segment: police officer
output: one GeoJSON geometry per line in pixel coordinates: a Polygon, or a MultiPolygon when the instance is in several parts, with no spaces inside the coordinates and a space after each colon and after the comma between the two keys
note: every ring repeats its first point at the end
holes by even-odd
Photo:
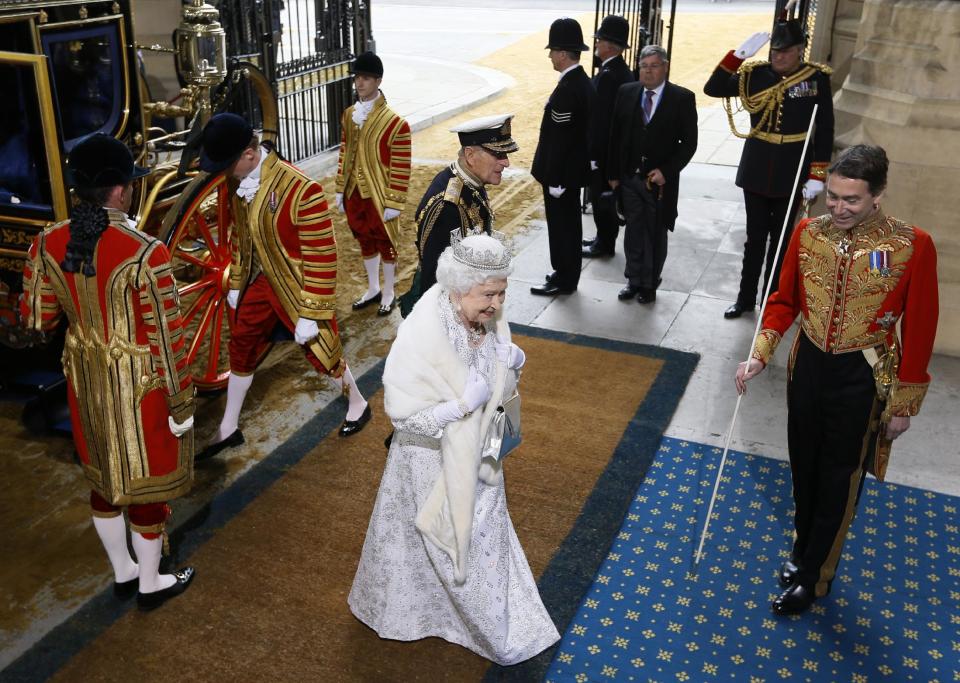
{"type": "Polygon", "coordinates": [[[551,26],[547,48],[554,70],[560,73],[560,80],[547,102],[542,119],[539,139],[532,167],[532,175],[542,185],[548,230],[551,266],[555,270],[546,277],[545,285],[530,288],[532,294],[545,296],[573,293],[577,288],[580,276],[582,241],[582,217],[580,207],[580,189],[588,184],[590,179],[589,147],[588,132],[595,95],[594,87],[579,62],[581,53],[587,50],[580,25],[575,19],[565,17],[555,20],[551,26]]]}
{"type": "MultiPolygon", "coordinates": [[[[706,95],[725,98],[739,97],[741,106],[750,113],[751,129],[747,134],[733,133],[746,138],[735,184],[743,189],[747,219],[740,287],[737,299],[724,313],[725,318],[736,318],[755,308],[760,272],[764,269],[764,290],[772,272],[775,286],[779,279],[779,263],[773,264],[777,245],[787,211],[796,211],[796,200],[790,196],[814,105],[819,105],[813,139],[810,143],[802,172],[807,179],[801,191],[803,199],[812,201],[821,192],[833,144],[834,122],[829,67],[801,61],[806,38],[798,20],[785,20],[775,24],[772,36],[763,31],[752,35],[736,50],[725,56],[704,86],[706,95]],[[770,40],[770,62],[744,62],[770,40]]],[[[725,104],[732,124],[731,102],[726,98],[725,104]]],[[[787,233],[783,243],[790,241],[787,233]]]]}
{"type": "Polygon", "coordinates": [[[618,90],[622,84],[634,82],[635,78],[622,56],[623,51],[630,48],[628,43],[629,23],[624,17],[609,14],[603,20],[595,36],[595,55],[602,65],[592,80],[597,95],[590,127],[590,158],[591,170],[590,195],[597,232],[594,240],[584,240],[583,257],[612,256],[619,228],[613,193],[607,183],[607,153],[612,118],[618,90]]]}

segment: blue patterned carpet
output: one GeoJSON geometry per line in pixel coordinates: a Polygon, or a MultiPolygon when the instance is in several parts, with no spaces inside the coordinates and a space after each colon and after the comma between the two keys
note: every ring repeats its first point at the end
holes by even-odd
{"type": "Polygon", "coordinates": [[[733,451],[729,454],[704,556],[695,575],[690,570],[721,453],[719,448],[664,438],[659,452],[637,494],[620,531],[564,637],[545,679],[551,683],[598,681],[723,681],[854,682],[960,681],[960,537],[957,518],[958,498],[867,479],[830,596],[821,599],[804,615],[786,618],[774,616],[768,603],[780,592],[775,573],[792,543],[792,504],[788,463],[733,451]]]}

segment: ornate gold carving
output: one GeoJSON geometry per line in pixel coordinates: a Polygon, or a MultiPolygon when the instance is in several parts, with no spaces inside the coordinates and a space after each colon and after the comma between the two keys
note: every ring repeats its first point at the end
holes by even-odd
{"type": "Polygon", "coordinates": [[[87,8],[85,5],[81,5],[78,12],[79,18],[83,20],[87,19],[89,13],[87,8]]]}

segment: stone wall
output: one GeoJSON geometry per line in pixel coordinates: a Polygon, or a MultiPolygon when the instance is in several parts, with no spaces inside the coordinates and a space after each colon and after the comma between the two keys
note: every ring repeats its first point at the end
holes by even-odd
{"type": "Polygon", "coordinates": [[[932,234],[937,247],[940,288],[940,316],[936,351],[960,356],[960,220],[956,204],[960,182],[960,1],[899,0],[865,0],[848,73],[835,97],[836,146],[840,149],[859,142],[884,146],[891,161],[888,189],[882,205],[887,213],[916,224],[932,234]]]}

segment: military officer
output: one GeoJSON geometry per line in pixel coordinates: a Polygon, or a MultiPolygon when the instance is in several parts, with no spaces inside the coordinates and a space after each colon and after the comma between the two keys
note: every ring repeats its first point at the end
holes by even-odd
{"type": "Polygon", "coordinates": [[[884,213],[880,205],[887,181],[888,160],[882,148],[858,144],[845,150],[829,169],[826,200],[828,215],[800,222],[785,253],[778,290],[769,297],[751,359],[737,368],[737,392],[745,392],[745,383],[762,371],[797,315],[801,326],[792,345],[788,373],[788,442],[795,506],[795,540],[790,558],[781,569],[780,580],[787,590],[771,604],[774,612],[785,615],[801,612],[829,592],[867,469],[882,479],[888,444],[909,428],[912,416],[917,415],[931,379],[927,371],[939,318],[935,247],[927,232],[884,213]]]}
{"type": "Polygon", "coordinates": [[[456,132],[461,146],[456,161],[435,176],[420,202],[416,214],[418,229],[417,245],[420,256],[420,291],[425,292],[435,283],[437,262],[441,253],[449,246],[451,231],[459,228],[464,236],[471,232],[492,232],[494,217],[485,186],[501,184],[504,169],[510,165],[509,154],[520,149],[510,133],[513,114],[499,114],[469,120],[451,129],[456,132]]]}
{"type": "Polygon", "coordinates": [[[184,353],[183,327],[169,253],[163,243],[141,232],[127,215],[134,195],[132,181],[148,172],[136,166],[128,147],[109,135],[97,134],[83,139],[70,152],[67,164],[76,199],[69,220],[46,229],[33,241],[25,267],[20,312],[25,325],[37,330],[52,329],[64,314],[68,322],[63,356],[74,445],[89,485],[93,523],[114,570],[114,594],[124,600],[136,595],[139,609],[151,610],[186,590],[195,575],[190,566],[170,574],[158,573],[169,510],[167,502],[190,491],[193,475],[193,433],[194,391],[184,353]],[[127,507],[136,562],[130,557],[122,507],[127,507]]]}
{"type": "Polygon", "coordinates": [[[739,291],[736,301],[723,313],[726,318],[736,318],[755,308],[761,269],[764,273],[764,291],[772,273],[774,286],[778,283],[779,263],[774,261],[781,230],[789,211],[788,231],[792,226],[797,200],[792,195],[794,181],[814,105],[819,105],[813,137],[803,162],[802,178],[806,178],[801,191],[803,199],[812,201],[821,192],[833,145],[834,121],[829,67],[802,61],[806,38],[798,20],[776,22],[772,35],[762,32],[754,34],[738,48],[725,56],[704,86],[706,95],[723,98],[733,127],[730,98],[738,97],[742,107],[750,113],[751,129],[746,135],[733,130],[738,137],[746,137],[735,183],[743,189],[746,213],[746,233],[739,291]],[[770,62],[743,62],[758,51],[770,39],[770,62]]]}
{"type": "Polygon", "coordinates": [[[595,35],[595,55],[602,63],[592,82],[597,94],[590,125],[590,159],[591,171],[590,196],[597,233],[594,240],[584,240],[583,257],[612,256],[619,229],[619,220],[616,212],[614,195],[607,182],[607,154],[614,108],[618,91],[621,85],[634,82],[635,78],[622,56],[623,51],[630,48],[628,43],[629,23],[623,16],[607,15],[595,35]]]}
{"type": "Polygon", "coordinates": [[[352,304],[355,311],[379,302],[378,315],[388,315],[393,309],[395,302],[396,247],[399,239],[401,212],[405,204],[410,175],[411,153],[410,126],[389,107],[380,88],[384,72],[382,60],[370,51],[357,56],[353,66],[354,80],[358,101],[343,112],[341,123],[342,135],[336,181],[336,204],[346,215],[349,227],[359,243],[368,281],[368,290],[352,304]],[[383,287],[381,291],[379,275],[381,260],[383,272],[383,287]]]}
{"type": "Polygon", "coordinates": [[[550,28],[547,48],[554,70],[560,74],[559,82],[545,106],[540,129],[540,135],[531,170],[533,177],[542,185],[549,240],[550,259],[553,272],[547,275],[545,285],[530,288],[532,294],[544,296],[573,293],[577,288],[581,271],[582,227],[580,192],[590,181],[589,125],[595,96],[593,85],[579,62],[582,52],[587,50],[580,25],[575,19],[564,17],[554,21],[550,28]]]}
{"type": "Polygon", "coordinates": [[[273,329],[279,324],[294,334],[295,341],[303,347],[307,359],[320,373],[329,375],[348,399],[348,409],[339,435],[348,436],[358,432],[370,420],[371,410],[357,387],[343,354],[336,317],[337,250],[332,223],[322,186],[282,159],[269,144],[262,144],[248,122],[237,114],[223,113],[213,116],[203,130],[200,167],[209,174],[226,173],[240,181],[232,200],[236,226],[233,242],[228,304],[234,311],[234,322],[228,347],[231,367],[224,414],[215,440],[196,458],[203,461],[225,449],[245,442],[238,425],[240,412],[255,372],[271,348],[273,329]]]}

